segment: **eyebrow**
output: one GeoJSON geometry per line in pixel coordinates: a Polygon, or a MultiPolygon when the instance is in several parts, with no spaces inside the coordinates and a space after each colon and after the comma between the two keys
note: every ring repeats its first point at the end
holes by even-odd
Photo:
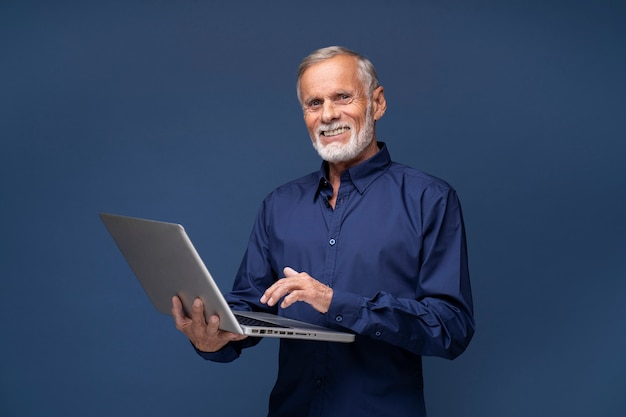
{"type": "MultiPolygon", "coordinates": [[[[335,98],[339,96],[346,95],[351,97],[355,97],[359,95],[359,91],[353,91],[342,89],[343,90],[338,90],[332,93],[331,98],[335,98]]],[[[311,95],[313,96],[303,98],[303,103],[309,104],[312,100],[313,101],[317,100],[324,101],[325,99],[326,98],[315,95],[311,95]]]]}

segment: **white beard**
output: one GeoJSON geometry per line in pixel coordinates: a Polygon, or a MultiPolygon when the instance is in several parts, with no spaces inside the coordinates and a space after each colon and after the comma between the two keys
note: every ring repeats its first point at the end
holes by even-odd
{"type": "Polygon", "coordinates": [[[357,132],[354,126],[343,123],[336,123],[329,125],[321,125],[312,139],[313,146],[323,160],[332,163],[344,162],[353,160],[359,156],[371,143],[374,138],[374,120],[371,116],[370,106],[368,105],[366,114],[365,123],[361,131],[357,132]],[[349,126],[351,134],[349,141],[346,143],[335,142],[325,145],[320,141],[321,131],[333,130],[343,126],[349,126]]]}

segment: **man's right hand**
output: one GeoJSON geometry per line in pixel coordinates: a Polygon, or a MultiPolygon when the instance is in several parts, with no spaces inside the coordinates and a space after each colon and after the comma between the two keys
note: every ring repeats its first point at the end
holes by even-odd
{"type": "Polygon", "coordinates": [[[199,299],[194,300],[191,317],[185,316],[181,301],[176,295],[172,299],[172,307],[171,311],[175,321],[176,328],[186,335],[195,347],[199,350],[205,352],[216,352],[231,341],[244,340],[247,336],[224,331],[219,329],[219,317],[216,315],[210,316],[208,324],[205,320],[203,302],[199,299]]]}

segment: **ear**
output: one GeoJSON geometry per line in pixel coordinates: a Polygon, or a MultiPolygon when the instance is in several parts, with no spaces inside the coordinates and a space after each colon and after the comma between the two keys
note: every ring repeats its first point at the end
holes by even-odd
{"type": "Polygon", "coordinates": [[[374,91],[372,97],[372,113],[375,120],[379,120],[384,114],[386,110],[386,100],[384,94],[384,90],[382,86],[378,86],[374,91]]]}

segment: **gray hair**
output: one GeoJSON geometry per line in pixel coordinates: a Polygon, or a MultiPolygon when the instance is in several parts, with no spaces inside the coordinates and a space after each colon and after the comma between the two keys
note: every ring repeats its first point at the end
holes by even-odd
{"type": "Polygon", "coordinates": [[[366,94],[370,99],[375,89],[379,87],[378,77],[375,69],[370,60],[354,51],[340,46],[331,46],[316,50],[303,59],[298,69],[297,86],[297,94],[299,102],[302,104],[300,93],[300,81],[303,74],[308,68],[315,64],[332,58],[339,55],[354,56],[357,60],[357,72],[359,78],[366,88],[366,94]]]}

